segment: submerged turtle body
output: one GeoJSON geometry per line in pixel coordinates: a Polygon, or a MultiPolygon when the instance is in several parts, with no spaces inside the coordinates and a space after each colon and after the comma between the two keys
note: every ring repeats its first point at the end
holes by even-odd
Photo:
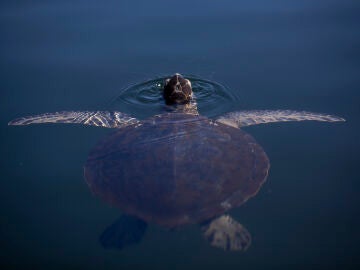
{"type": "Polygon", "coordinates": [[[269,167],[269,161],[264,151],[250,135],[240,129],[247,126],[268,123],[306,120],[332,122],[345,121],[343,118],[331,115],[300,111],[284,110],[256,110],[231,112],[214,119],[199,116],[190,81],[179,74],[175,74],[164,82],[163,97],[171,113],[165,113],[142,121],[118,111],[64,111],[18,118],[10,121],[8,125],[24,125],[46,123],[72,123],[112,128],[116,130],[100,142],[91,152],[85,166],[85,178],[92,191],[107,201],[118,207],[126,213],[104,231],[99,240],[105,248],[121,248],[140,241],[145,232],[148,222],[152,222],[171,228],[185,224],[198,223],[202,225],[204,236],[213,246],[229,250],[245,250],[250,246],[251,236],[244,226],[224,213],[233,207],[237,207],[256,194],[266,179],[269,167]]]}
{"type": "Polygon", "coordinates": [[[119,207],[127,213],[138,217],[144,220],[168,227],[173,227],[190,223],[200,223],[211,219],[222,214],[231,208],[239,206],[249,198],[255,195],[266,179],[269,167],[269,161],[264,151],[249,134],[241,130],[220,123],[216,123],[204,117],[180,113],[168,113],[148,119],[141,125],[131,125],[116,131],[100,142],[91,152],[85,166],[85,179],[93,191],[107,201],[119,207]]]}

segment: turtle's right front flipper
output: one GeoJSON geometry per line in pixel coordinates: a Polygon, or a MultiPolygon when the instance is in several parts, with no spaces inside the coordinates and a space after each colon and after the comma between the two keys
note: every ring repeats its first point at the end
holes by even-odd
{"type": "Polygon", "coordinates": [[[96,126],[104,127],[109,128],[119,128],[124,127],[130,125],[139,123],[139,120],[128,115],[120,112],[112,111],[113,112],[107,111],[60,111],[62,112],[48,113],[37,115],[18,118],[13,120],[8,123],[10,125],[27,125],[32,124],[55,123],[65,123],[80,124],[96,126]]]}
{"type": "Polygon", "coordinates": [[[130,245],[140,242],[144,235],[148,224],[144,221],[133,216],[127,215],[123,215],[118,219],[114,223],[104,230],[99,239],[103,247],[107,249],[122,249],[130,245]]]}
{"type": "Polygon", "coordinates": [[[326,114],[320,113],[316,113],[304,111],[282,110],[252,110],[250,111],[237,111],[228,113],[216,119],[216,121],[226,125],[232,126],[237,128],[254,125],[272,123],[280,122],[299,121],[311,121],[334,122],[342,122],[346,119],[337,116],[326,114]]]}

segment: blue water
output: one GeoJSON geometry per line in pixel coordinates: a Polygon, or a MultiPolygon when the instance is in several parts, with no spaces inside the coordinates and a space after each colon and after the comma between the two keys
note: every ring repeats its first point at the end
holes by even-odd
{"type": "Polygon", "coordinates": [[[115,1],[1,1],[0,6],[0,136],[1,165],[0,170],[0,269],[101,269],[192,269],[205,265],[210,269],[234,267],[240,269],[357,269],[360,264],[358,243],[360,239],[359,153],[360,81],[360,3],[354,0],[284,1],[267,0],[239,1],[115,1]],[[253,238],[252,246],[246,253],[227,253],[210,247],[202,237],[199,227],[191,226],[171,232],[151,224],[142,242],[122,251],[104,250],[97,240],[101,232],[120,216],[120,211],[109,206],[91,194],[83,179],[83,165],[92,146],[110,131],[98,128],[66,125],[44,125],[24,127],[9,127],[6,122],[18,116],[62,110],[86,110],[114,108],[144,119],[154,112],[154,107],[145,109],[132,103],[123,93],[137,83],[148,81],[177,72],[220,83],[226,98],[211,100],[214,95],[201,96],[198,106],[201,114],[212,118],[229,110],[254,109],[294,109],[330,113],[346,118],[346,123],[283,123],[246,128],[263,147],[271,160],[270,177],[257,196],[241,207],[231,211],[231,215],[247,227],[253,238]],[[227,95],[235,102],[227,102],[227,95]]]}

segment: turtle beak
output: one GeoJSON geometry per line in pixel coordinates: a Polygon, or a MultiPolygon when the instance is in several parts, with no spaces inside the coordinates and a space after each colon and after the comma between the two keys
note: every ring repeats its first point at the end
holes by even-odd
{"type": "Polygon", "coordinates": [[[191,82],[187,79],[184,78],[181,74],[177,73],[170,78],[165,81],[164,87],[164,91],[163,95],[165,100],[167,104],[185,104],[189,102],[192,96],[192,91],[191,82]]]}

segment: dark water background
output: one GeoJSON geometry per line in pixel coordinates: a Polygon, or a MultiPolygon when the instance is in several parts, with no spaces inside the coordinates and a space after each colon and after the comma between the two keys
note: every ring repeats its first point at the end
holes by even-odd
{"type": "MultiPolygon", "coordinates": [[[[0,136],[1,165],[0,170],[0,269],[45,269],[128,269],[197,269],[204,264],[209,269],[232,267],[241,269],[359,269],[360,215],[359,155],[360,79],[360,4],[358,0],[286,1],[264,0],[240,1],[231,0],[217,1],[135,1],[0,1],[0,136]],[[289,123],[250,127],[246,130],[252,134],[265,149],[271,161],[270,177],[257,196],[231,214],[248,228],[253,237],[253,244],[246,253],[227,253],[210,247],[202,238],[198,226],[191,226],[172,233],[152,225],[140,244],[120,252],[104,250],[97,241],[99,234],[119,216],[120,212],[91,195],[83,179],[82,167],[92,146],[109,131],[92,127],[51,125],[23,127],[8,127],[7,122],[12,118],[29,114],[61,110],[106,109],[110,101],[129,85],[176,72],[191,74],[222,83],[237,97],[236,104],[219,104],[218,114],[233,109],[296,109],[330,113],[345,117],[346,123],[289,123]]],[[[118,102],[117,109],[144,118],[149,112],[118,102]]],[[[215,115],[199,102],[200,113],[209,116],[215,115]]]]}

